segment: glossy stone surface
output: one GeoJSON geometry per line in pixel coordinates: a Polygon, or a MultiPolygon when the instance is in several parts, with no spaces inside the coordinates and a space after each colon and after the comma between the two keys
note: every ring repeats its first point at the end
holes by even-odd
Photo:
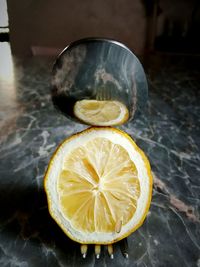
{"type": "Polygon", "coordinates": [[[50,216],[47,207],[47,202],[43,186],[43,177],[50,158],[59,143],[65,138],[87,127],[69,120],[55,110],[50,98],[50,74],[53,60],[35,58],[24,61],[15,59],[14,67],[10,58],[10,72],[0,78],[0,144],[0,261],[0,267],[24,267],[99,266],[172,267],[176,266],[187,267],[200,267],[200,223],[199,219],[200,205],[199,153],[200,141],[200,120],[199,93],[200,83],[198,70],[183,64],[174,63],[155,69],[153,64],[147,69],[150,88],[149,100],[146,112],[135,120],[120,127],[132,136],[149,157],[154,175],[154,186],[152,204],[147,218],[142,227],[128,238],[129,248],[129,258],[125,259],[121,254],[119,244],[115,244],[114,261],[109,258],[105,246],[99,259],[96,259],[93,252],[94,248],[90,246],[86,259],[82,259],[78,245],[67,238],[50,216]]]}

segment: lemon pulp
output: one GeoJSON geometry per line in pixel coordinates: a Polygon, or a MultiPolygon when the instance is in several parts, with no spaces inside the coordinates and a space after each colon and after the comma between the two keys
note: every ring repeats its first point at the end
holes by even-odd
{"type": "Polygon", "coordinates": [[[45,177],[45,190],[47,194],[48,206],[51,215],[67,235],[72,239],[83,244],[110,244],[119,240],[127,236],[141,226],[147,214],[150,205],[152,192],[152,177],[148,160],[144,154],[127,134],[117,129],[109,127],[92,127],[67,139],[58,147],[50,161],[45,177]]]}
{"type": "Polygon", "coordinates": [[[82,121],[86,123],[91,125],[102,126],[106,126],[117,125],[122,124],[128,120],[129,114],[128,110],[124,104],[118,101],[104,100],[106,101],[92,100],[80,100],[75,103],[74,109],[74,113],[77,118],[82,121]]]}
{"type": "Polygon", "coordinates": [[[64,165],[58,180],[58,189],[61,209],[65,217],[70,219],[72,226],[81,231],[96,232],[110,232],[115,230],[115,226],[120,219],[124,225],[131,219],[135,212],[137,205],[137,200],[140,194],[140,186],[138,178],[137,170],[134,163],[130,159],[129,155],[123,147],[113,143],[107,139],[103,138],[96,138],[88,142],[85,145],[75,149],[64,159],[64,165]]]}

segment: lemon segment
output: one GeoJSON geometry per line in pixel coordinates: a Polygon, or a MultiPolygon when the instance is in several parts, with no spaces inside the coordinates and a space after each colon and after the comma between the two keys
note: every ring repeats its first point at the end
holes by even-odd
{"type": "Polygon", "coordinates": [[[80,243],[109,244],[117,241],[127,236],[138,228],[144,220],[148,211],[151,199],[152,189],[152,178],[148,161],[144,153],[140,150],[129,136],[120,130],[108,127],[90,128],[65,140],[56,151],[50,162],[45,178],[45,188],[47,195],[49,211],[52,216],[57,222],[66,234],[72,239],[80,243]]]}
{"type": "Polygon", "coordinates": [[[74,114],[78,119],[87,124],[98,126],[110,126],[117,125],[125,123],[128,119],[129,118],[129,114],[128,110],[124,104],[118,101],[113,101],[107,100],[103,101],[93,100],[80,100],[75,103],[74,108],[74,114]]]}

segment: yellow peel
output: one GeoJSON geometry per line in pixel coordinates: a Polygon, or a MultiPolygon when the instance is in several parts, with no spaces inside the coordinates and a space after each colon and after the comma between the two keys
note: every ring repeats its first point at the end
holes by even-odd
{"type": "MultiPolygon", "coordinates": [[[[44,183],[45,190],[47,194],[48,206],[50,214],[66,234],[73,240],[83,244],[111,244],[122,239],[126,237],[136,230],[137,228],[141,226],[147,214],[150,205],[152,192],[152,177],[150,167],[148,160],[145,155],[135,143],[129,135],[120,130],[114,128],[108,127],[101,127],[97,128],[93,127],[82,132],[74,135],[67,139],[58,147],[50,161],[47,171],[45,176],[44,183]],[[133,150],[137,155],[138,159],[143,163],[144,168],[144,172],[146,172],[146,176],[148,180],[147,182],[148,186],[146,202],[144,203],[143,212],[140,217],[138,221],[135,223],[133,227],[126,230],[126,225],[122,224],[120,219],[120,226],[117,230],[119,231],[114,237],[103,240],[99,240],[102,238],[94,238],[90,240],[87,238],[79,238],[81,237],[76,235],[72,234],[72,229],[65,227],[61,221],[59,217],[55,212],[55,206],[53,209],[54,203],[52,199],[51,189],[50,187],[52,174],[55,169],[55,165],[58,159],[63,151],[63,147],[68,146],[76,142],[77,144],[79,137],[81,141],[83,136],[85,138],[87,137],[90,142],[94,135],[100,136],[102,134],[100,133],[108,135],[112,133],[112,137],[111,140],[114,140],[113,136],[122,140],[122,144],[126,139],[126,142],[129,146],[129,152],[133,150]]],[[[100,233],[99,237],[102,235],[100,233]]],[[[86,236],[88,235],[86,232],[86,236]]]]}

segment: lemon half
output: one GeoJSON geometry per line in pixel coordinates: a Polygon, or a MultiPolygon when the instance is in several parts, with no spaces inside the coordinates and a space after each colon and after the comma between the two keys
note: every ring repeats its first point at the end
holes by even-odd
{"type": "Polygon", "coordinates": [[[74,114],[78,119],[87,124],[93,125],[96,126],[108,126],[119,125],[125,123],[128,119],[129,118],[129,114],[128,110],[124,104],[118,101],[104,100],[106,101],[92,100],[80,100],[75,103],[74,108],[74,114]]]}
{"type": "Polygon", "coordinates": [[[125,133],[117,129],[109,127],[105,127],[97,128],[93,127],[75,135],[65,140],[58,148],[50,161],[45,177],[45,188],[47,196],[49,212],[54,219],[67,235],[73,240],[83,244],[109,244],[120,240],[132,233],[142,224],[147,214],[150,205],[152,193],[152,177],[148,160],[145,155],[130,137],[125,133]]]}

